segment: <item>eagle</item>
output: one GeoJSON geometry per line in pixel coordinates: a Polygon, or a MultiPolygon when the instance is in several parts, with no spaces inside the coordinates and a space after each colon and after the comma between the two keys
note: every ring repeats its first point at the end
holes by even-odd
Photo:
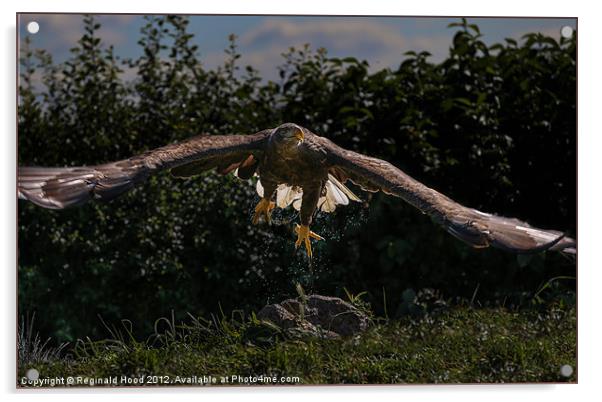
{"type": "Polygon", "coordinates": [[[80,205],[92,199],[109,200],[127,191],[156,172],[169,168],[173,176],[187,178],[215,168],[221,174],[232,173],[245,180],[257,175],[256,191],[261,198],[254,210],[252,223],[271,222],[271,213],[275,207],[285,208],[291,205],[299,211],[299,224],[295,225],[295,249],[303,245],[308,257],[312,257],[311,240],[325,240],[321,236],[309,229],[316,211],[333,212],[337,206],[362,201],[345,184],[348,180],[366,192],[382,192],[402,199],[426,214],[456,238],[476,248],[494,247],[514,253],[534,253],[546,250],[553,250],[571,254],[576,254],[576,241],[559,231],[539,229],[520,220],[482,212],[462,205],[414,179],[389,162],[345,149],[305,128],[293,123],[287,123],[254,134],[202,135],[142,153],[124,160],[92,166],[72,167],[18,167],[18,197],[48,209],[62,209],[80,205]]]}

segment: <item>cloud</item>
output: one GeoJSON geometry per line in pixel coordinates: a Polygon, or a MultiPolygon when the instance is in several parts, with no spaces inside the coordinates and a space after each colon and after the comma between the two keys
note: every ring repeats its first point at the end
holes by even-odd
{"type": "MultiPolygon", "coordinates": [[[[440,35],[413,37],[404,36],[400,32],[399,27],[364,18],[325,17],[320,19],[308,20],[291,18],[285,19],[266,18],[263,23],[243,34],[239,40],[242,64],[250,64],[272,79],[276,73],[276,67],[283,62],[282,54],[292,46],[299,48],[307,43],[314,50],[320,47],[327,48],[329,56],[342,57],[350,56],[368,60],[373,70],[387,67],[396,68],[403,58],[404,53],[411,50],[419,51],[426,50],[433,54],[435,60],[440,60],[444,57],[451,42],[449,35],[440,35]]],[[[223,53],[206,54],[205,60],[208,66],[219,64],[224,58],[223,53]]]]}
{"type": "MultiPolygon", "coordinates": [[[[26,14],[21,19],[21,24],[24,25],[31,21],[39,22],[40,30],[36,35],[33,35],[33,40],[42,45],[42,47],[52,52],[64,52],[77,44],[84,32],[83,15],[79,14],[26,14]]],[[[135,16],[129,15],[107,15],[105,16],[96,16],[97,22],[101,23],[101,27],[98,34],[104,44],[117,46],[123,44],[126,39],[125,29],[135,16]]]]}
{"type": "MultiPolygon", "coordinates": [[[[28,35],[25,28],[30,21],[37,21],[41,28],[37,34],[31,35],[33,47],[45,49],[50,52],[55,60],[59,62],[65,60],[69,55],[69,49],[76,46],[84,31],[83,14],[23,14],[20,18],[19,24],[22,35],[28,35]]],[[[124,46],[127,38],[127,29],[136,17],[135,15],[98,15],[95,20],[102,25],[97,33],[104,45],[124,46]]],[[[124,80],[132,80],[136,74],[136,69],[120,64],[119,66],[123,71],[121,75],[124,80]]],[[[38,69],[32,78],[34,86],[39,89],[42,84],[41,73],[38,69]]]]}
{"type": "Polygon", "coordinates": [[[241,45],[257,45],[266,46],[277,44],[301,45],[308,42],[315,47],[325,47],[338,52],[357,52],[358,48],[368,53],[374,53],[384,49],[401,52],[406,45],[405,39],[392,27],[358,18],[350,19],[333,17],[310,21],[290,19],[268,19],[262,24],[244,35],[241,39],[241,45]]]}

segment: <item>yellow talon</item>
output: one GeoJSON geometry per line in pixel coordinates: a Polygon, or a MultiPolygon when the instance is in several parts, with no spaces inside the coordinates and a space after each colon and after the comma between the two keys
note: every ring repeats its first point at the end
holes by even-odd
{"type": "Polygon", "coordinates": [[[324,238],[313,232],[309,228],[309,226],[301,225],[296,225],[295,230],[297,234],[297,239],[295,243],[296,250],[302,243],[304,243],[308,257],[312,258],[312,251],[310,239],[311,238],[318,240],[324,240],[324,238]]]}
{"type": "Polygon", "coordinates": [[[255,208],[255,212],[251,222],[256,225],[259,221],[262,215],[267,223],[271,223],[271,210],[275,207],[275,203],[266,198],[262,198],[255,208]]]}

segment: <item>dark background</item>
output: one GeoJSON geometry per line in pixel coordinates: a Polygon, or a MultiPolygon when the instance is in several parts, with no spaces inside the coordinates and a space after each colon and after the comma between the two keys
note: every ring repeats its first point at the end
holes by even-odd
{"type": "MultiPolygon", "coordinates": [[[[352,58],[330,58],[326,49],[293,49],[283,56],[279,82],[264,82],[252,67],[239,67],[235,40],[232,36],[226,64],[215,70],[204,69],[185,17],[148,17],[139,42],[145,53],[138,59],[121,60],[96,35],[100,25],[90,16],[85,19],[86,30],[66,63],[55,64],[47,51],[21,47],[18,122],[19,165],[53,166],[90,165],[120,159],[201,133],[251,133],[289,121],[298,123],[342,146],[388,160],[422,182],[471,207],[527,220],[533,225],[576,233],[576,41],[534,34],[488,47],[482,42],[478,27],[465,21],[449,28],[454,41],[447,59],[435,65],[426,53],[401,54],[399,69],[369,72],[367,62],[352,58]],[[136,79],[124,83],[119,73],[125,67],[137,69],[136,79]]],[[[553,252],[522,258],[493,249],[475,250],[462,244],[403,201],[382,195],[360,194],[368,202],[338,209],[334,214],[320,214],[312,229],[328,240],[315,244],[315,257],[311,268],[302,253],[293,254],[295,211],[277,211],[273,227],[250,225],[250,215],[258,199],[253,184],[211,172],[188,180],[174,179],[165,171],[116,200],[63,211],[47,210],[19,201],[19,311],[21,315],[36,313],[36,325],[42,334],[61,340],[104,336],[98,314],[108,321],[131,319],[136,334],[149,334],[156,319],[175,312],[176,318],[240,309],[247,313],[295,294],[296,282],[310,292],[340,296],[363,291],[376,313],[397,316],[408,313],[402,300],[417,292],[451,304],[471,301],[476,305],[502,305],[512,308],[532,308],[535,293],[551,278],[575,274],[575,262],[553,252]]],[[[574,280],[558,280],[537,296],[574,302],[574,280]]]]}

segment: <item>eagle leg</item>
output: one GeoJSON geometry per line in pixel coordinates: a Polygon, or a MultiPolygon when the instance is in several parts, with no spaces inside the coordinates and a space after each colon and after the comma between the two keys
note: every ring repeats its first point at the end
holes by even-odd
{"type": "Polygon", "coordinates": [[[301,225],[296,225],[295,230],[297,237],[295,244],[296,249],[303,243],[305,247],[308,257],[312,258],[311,238],[318,240],[324,240],[323,238],[309,229],[313,219],[313,214],[316,210],[318,201],[325,183],[321,181],[318,185],[310,186],[303,186],[303,192],[302,203],[300,211],[300,219],[301,225]]]}
{"type": "Polygon", "coordinates": [[[269,225],[271,222],[271,211],[275,206],[275,202],[274,202],[267,198],[262,198],[259,202],[255,208],[255,212],[252,219],[252,224],[257,225],[262,216],[269,225]]]}
{"type": "Polygon", "coordinates": [[[315,233],[309,229],[309,226],[301,225],[296,225],[295,230],[297,235],[297,239],[295,243],[296,250],[303,242],[305,247],[308,257],[312,258],[311,238],[318,240],[324,240],[324,238],[315,233]]]}

